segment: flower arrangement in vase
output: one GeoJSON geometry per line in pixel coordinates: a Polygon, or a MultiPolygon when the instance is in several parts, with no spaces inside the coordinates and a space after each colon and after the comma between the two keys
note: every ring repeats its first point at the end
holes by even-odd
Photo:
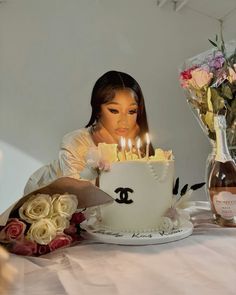
{"type": "Polygon", "coordinates": [[[180,78],[180,83],[186,94],[187,100],[206,134],[213,143],[216,139],[213,120],[215,114],[226,108],[227,139],[229,147],[236,145],[236,64],[236,42],[232,41],[226,44],[222,37],[220,41],[217,35],[214,41],[209,40],[213,46],[213,49],[209,50],[194,57],[186,61],[181,70],[179,78],[180,78]]]}

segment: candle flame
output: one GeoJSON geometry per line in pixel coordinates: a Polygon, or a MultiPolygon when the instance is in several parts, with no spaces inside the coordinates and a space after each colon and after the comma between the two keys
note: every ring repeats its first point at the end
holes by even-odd
{"type": "Polygon", "coordinates": [[[126,146],[126,139],[123,137],[121,137],[120,140],[120,145],[122,150],[124,150],[126,146]]]}

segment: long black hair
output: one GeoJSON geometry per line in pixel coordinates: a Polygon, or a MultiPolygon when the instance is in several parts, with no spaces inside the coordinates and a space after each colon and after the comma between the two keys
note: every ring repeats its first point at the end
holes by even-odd
{"type": "MultiPolygon", "coordinates": [[[[134,97],[138,105],[137,122],[139,129],[139,136],[144,143],[145,141],[145,134],[149,131],[146,112],[144,99],[143,94],[141,88],[138,83],[133,77],[126,73],[117,71],[108,71],[99,78],[96,82],[93,88],[91,98],[91,103],[92,111],[90,119],[88,123],[85,127],[89,127],[95,125],[98,121],[101,110],[101,105],[110,101],[114,98],[117,90],[129,89],[134,93],[134,97]]],[[[150,154],[153,155],[154,151],[151,143],[150,146],[150,154]]]]}

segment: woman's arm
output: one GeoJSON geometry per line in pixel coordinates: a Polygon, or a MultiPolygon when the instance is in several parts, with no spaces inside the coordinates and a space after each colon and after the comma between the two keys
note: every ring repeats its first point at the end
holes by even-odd
{"type": "Polygon", "coordinates": [[[88,151],[93,145],[92,139],[90,134],[88,131],[78,130],[80,131],[70,133],[63,138],[60,151],[59,152],[59,163],[61,172],[63,176],[67,176],[72,177],[78,179],[84,179],[91,180],[96,178],[97,174],[95,170],[87,167],[87,161],[86,156],[87,158],[88,151]]]}

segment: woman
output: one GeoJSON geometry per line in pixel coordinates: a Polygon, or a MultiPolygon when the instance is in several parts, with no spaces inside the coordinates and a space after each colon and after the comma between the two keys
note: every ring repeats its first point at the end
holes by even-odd
{"type": "MultiPolygon", "coordinates": [[[[91,101],[92,111],[91,117],[85,128],[74,131],[64,136],[61,145],[59,153],[59,159],[48,165],[42,167],[33,174],[28,181],[25,188],[24,193],[27,194],[42,186],[46,185],[61,176],[66,176],[78,179],[84,179],[91,180],[96,178],[97,174],[91,170],[86,165],[86,156],[89,149],[94,147],[102,142],[109,143],[119,143],[120,137],[130,138],[134,142],[137,136],[144,140],[145,133],[149,132],[143,95],[140,87],[136,80],[126,73],[115,71],[109,71],[99,78],[95,84],[92,93],[91,101]]],[[[154,153],[152,145],[150,145],[150,155],[154,153]]]]}

